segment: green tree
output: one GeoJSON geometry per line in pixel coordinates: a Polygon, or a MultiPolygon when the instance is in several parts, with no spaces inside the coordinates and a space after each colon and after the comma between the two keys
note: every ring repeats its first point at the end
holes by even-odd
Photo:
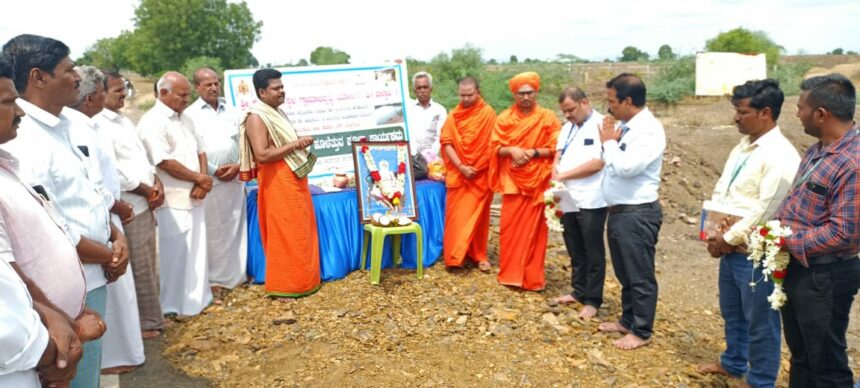
{"type": "Polygon", "coordinates": [[[847,55],[857,55],[859,54],[855,51],[849,50],[844,53],[847,55]]]}
{"type": "Polygon", "coordinates": [[[129,68],[129,63],[127,54],[131,32],[125,31],[117,37],[113,38],[102,38],[86,49],[82,57],[77,60],[78,63],[84,65],[91,65],[103,69],[111,69],[116,70],[129,68]]]}
{"type": "Polygon", "coordinates": [[[516,64],[518,63],[518,59],[516,55],[511,55],[509,59],[509,63],[512,64],[516,64]]]}
{"type": "Polygon", "coordinates": [[[740,27],[729,31],[718,34],[715,38],[711,39],[706,42],[706,50],[714,52],[761,53],[765,54],[767,59],[767,64],[776,64],[779,56],[785,49],[781,46],[777,45],[764,31],[751,31],[740,27]]]}
{"type": "Polygon", "coordinates": [[[842,55],[844,54],[844,50],[841,48],[837,48],[828,54],[835,55],[842,55]]]}
{"type": "Polygon", "coordinates": [[[262,22],[256,21],[244,1],[232,2],[225,0],[141,0],[134,17],[135,29],[128,33],[124,48],[128,68],[145,75],[156,75],[166,70],[178,70],[191,58],[206,56],[218,58],[224,66],[229,68],[256,67],[258,63],[250,51],[254,43],[259,39],[262,22]]]}
{"type": "Polygon", "coordinates": [[[673,51],[670,45],[664,43],[658,50],[658,59],[662,61],[673,60],[677,58],[677,55],[673,51]]]}
{"type": "Polygon", "coordinates": [[[323,46],[319,46],[310,53],[310,63],[317,65],[349,64],[350,55],[345,52],[339,50],[332,47],[323,46]]]}
{"type": "Polygon", "coordinates": [[[649,58],[649,53],[642,51],[637,48],[633,46],[626,46],[622,51],[622,55],[619,59],[619,61],[624,62],[643,61],[647,61],[649,58]]]}
{"type": "Polygon", "coordinates": [[[297,62],[296,66],[308,66],[309,64],[307,60],[303,58],[297,62]]]}

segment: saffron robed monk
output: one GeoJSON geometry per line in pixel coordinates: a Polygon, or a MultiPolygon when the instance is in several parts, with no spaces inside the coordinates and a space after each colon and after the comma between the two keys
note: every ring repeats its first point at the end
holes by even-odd
{"type": "Polygon", "coordinates": [[[492,193],[489,188],[488,173],[491,155],[487,150],[496,121],[495,110],[481,98],[478,81],[473,77],[467,77],[459,82],[460,103],[451,113],[443,126],[440,138],[442,157],[446,164],[446,205],[443,256],[446,267],[462,267],[468,259],[478,265],[482,271],[489,272],[490,266],[487,254],[487,250],[492,193]]]}
{"type": "Polygon", "coordinates": [[[314,143],[311,137],[299,137],[286,115],[278,107],[284,102],[285,94],[280,72],[273,69],[261,69],[254,73],[253,82],[259,100],[240,124],[240,179],[249,180],[256,175],[259,183],[258,199],[259,221],[261,240],[266,257],[266,292],[269,296],[296,298],[312,294],[319,290],[321,283],[318,238],[315,218],[307,176],[313,168],[316,157],[305,149],[314,143]]]}
{"type": "Polygon", "coordinates": [[[554,112],[539,106],[536,99],[540,86],[540,76],[532,71],[516,75],[509,82],[509,87],[515,98],[515,104],[500,114],[491,138],[490,183],[493,190],[503,194],[500,225],[499,270],[498,280],[501,284],[531,291],[539,291],[545,288],[544,264],[548,233],[544,212],[543,194],[548,187],[552,172],[554,151],[561,124],[554,112]]]}

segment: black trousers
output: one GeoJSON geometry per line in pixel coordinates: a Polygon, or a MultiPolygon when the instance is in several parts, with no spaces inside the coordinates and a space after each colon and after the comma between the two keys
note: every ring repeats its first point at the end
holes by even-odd
{"type": "Polygon", "coordinates": [[[854,382],[846,351],[846,334],[852,302],[860,284],[860,259],[851,259],[830,264],[816,265],[811,258],[809,268],[804,267],[794,260],[790,263],[783,286],[788,299],[781,311],[786,342],[791,352],[791,364],[789,386],[793,388],[808,387],[852,387],[854,382]]]}
{"type": "Polygon", "coordinates": [[[607,215],[607,208],[599,208],[595,209],[581,209],[577,212],[565,213],[561,221],[564,228],[563,236],[566,248],[571,260],[572,274],[571,284],[573,288],[572,296],[584,304],[599,308],[603,301],[603,293],[606,265],[605,257],[604,234],[607,215]]]}
{"type": "Polygon", "coordinates": [[[656,310],[658,287],[655,272],[655,249],[662,220],[662,211],[660,206],[649,208],[642,208],[629,211],[609,214],[607,226],[608,243],[615,274],[622,287],[622,315],[619,322],[633,334],[642,339],[649,339],[653,333],[653,324],[656,310]]]}

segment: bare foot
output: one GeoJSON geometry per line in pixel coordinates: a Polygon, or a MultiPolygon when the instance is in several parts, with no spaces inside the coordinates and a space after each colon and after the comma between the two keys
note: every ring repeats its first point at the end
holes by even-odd
{"type": "Polygon", "coordinates": [[[589,305],[585,305],[581,310],[578,316],[579,316],[580,319],[589,319],[593,317],[597,314],[597,309],[593,306],[589,305]]]}
{"type": "Polygon", "coordinates": [[[579,303],[579,302],[576,298],[569,294],[565,294],[555,298],[554,301],[559,304],[566,304],[579,303]]]}
{"type": "Polygon", "coordinates": [[[731,376],[731,374],[725,370],[719,362],[714,363],[706,363],[698,365],[697,370],[702,373],[717,374],[727,376],[731,376]]]}
{"type": "Polygon", "coordinates": [[[628,333],[623,337],[613,342],[616,347],[623,350],[631,350],[648,345],[651,341],[649,340],[642,339],[631,333],[628,333]]]}
{"type": "Polygon", "coordinates": [[[143,340],[156,338],[161,335],[161,331],[159,330],[146,330],[141,332],[142,338],[145,339],[143,340]]]}
{"type": "Polygon", "coordinates": [[[128,373],[136,370],[139,366],[115,366],[117,367],[106,368],[101,370],[101,374],[106,375],[116,375],[128,373]]]}
{"type": "Polygon", "coordinates": [[[614,333],[629,334],[629,330],[622,325],[618,322],[604,322],[599,324],[598,329],[599,331],[607,333],[614,333]]]}
{"type": "Polygon", "coordinates": [[[479,270],[484,273],[490,273],[491,271],[491,265],[489,261],[480,261],[478,265],[479,270]]]}

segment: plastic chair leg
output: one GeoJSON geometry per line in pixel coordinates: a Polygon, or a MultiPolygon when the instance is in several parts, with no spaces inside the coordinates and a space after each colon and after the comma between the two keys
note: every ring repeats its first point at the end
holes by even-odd
{"type": "Polygon", "coordinates": [[[380,232],[372,234],[372,244],[371,263],[370,280],[372,284],[379,284],[380,281],[382,260],[385,234],[380,231],[380,232]]]}
{"type": "Polygon", "coordinates": [[[396,234],[391,236],[392,240],[392,256],[394,267],[397,268],[401,265],[401,234],[396,234]]]}
{"type": "Polygon", "coordinates": [[[370,232],[364,230],[363,234],[363,238],[362,247],[361,251],[360,270],[366,270],[366,260],[368,244],[369,242],[370,232]]]}
{"type": "Polygon", "coordinates": [[[416,236],[417,244],[417,255],[416,260],[417,272],[417,276],[418,280],[423,279],[423,270],[424,266],[423,261],[423,233],[421,228],[417,228],[415,232],[416,236]]]}

